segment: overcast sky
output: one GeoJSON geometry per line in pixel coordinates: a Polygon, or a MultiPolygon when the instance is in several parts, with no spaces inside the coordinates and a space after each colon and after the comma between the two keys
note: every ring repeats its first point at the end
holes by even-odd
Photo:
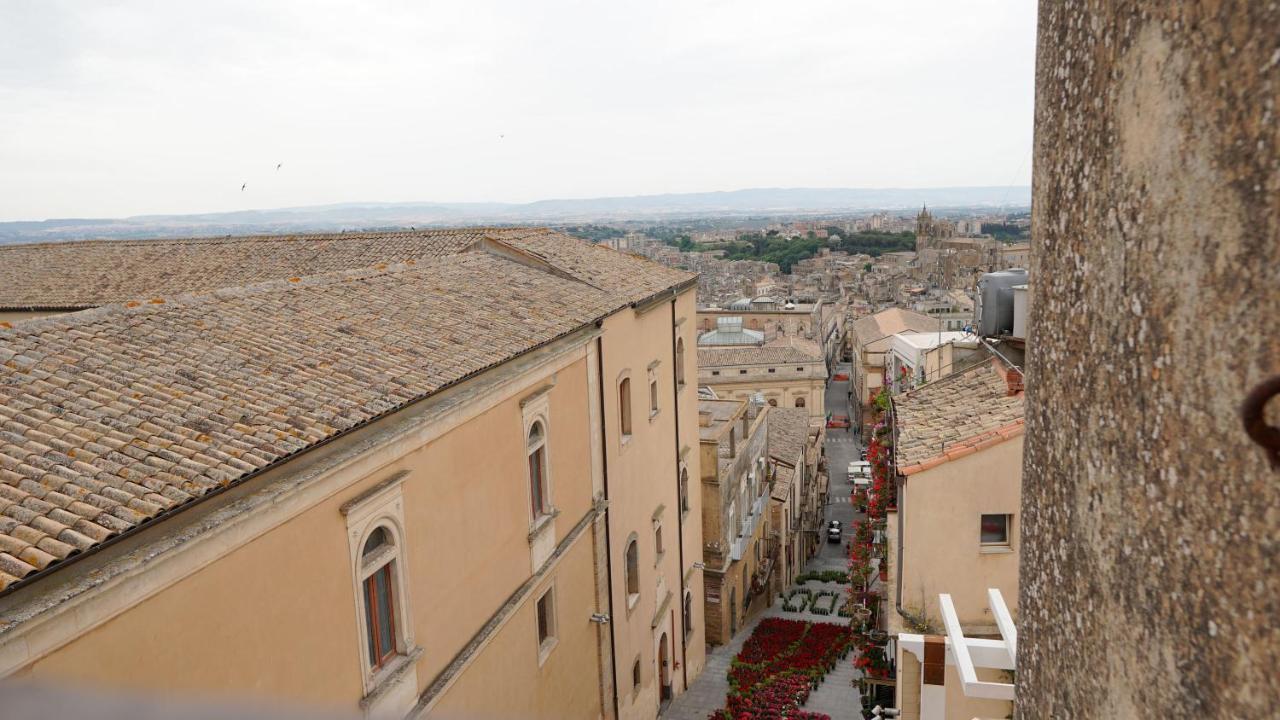
{"type": "Polygon", "coordinates": [[[355,201],[507,201],[778,187],[916,187],[1029,184],[1032,129],[1035,14],[1032,0],[657,1],[418,1],[224,0],[217,2],[0,0],[0,220],[218,211],[355,201]]]}

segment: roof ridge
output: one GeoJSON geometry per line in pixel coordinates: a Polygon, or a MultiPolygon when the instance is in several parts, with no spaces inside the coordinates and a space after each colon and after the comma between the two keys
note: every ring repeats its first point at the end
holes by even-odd
{"type": "MultiPolygon", "coordinates": [[[[184,245],[205,244],[235,244],[249,242],[303,242],[321,240],[339,240],[393,236],[477,234],[483,236],[499,232],[525,228],[505,228],[498,226],[462,226],[457,227],[423,228],[399,228],[387,230],[369,230],[293,233],[261,233],[245,235],[220,235],[181,237],[174,236],[151,238],[91,238],[71,240],[49,240],[39,242],[0,244],[0,250],[96,245],[132,246],[170,244],[184,245]]],[[[550,228],[539,226],[530,230],[549,232],[550,228]]]]}
{"type": "MultiPolygon", "coordinates": [[[[237,286],[230,286],[202,292],[182,293],[165,297],[156,296],[145,300],[133,300],[107,304],[78,311],[30,319],[11,325],[0,321],[0,338],[26,336],[53,329],[67,329],[84,326],[104,319],[129,314],[138,314],[176,307],[191,307],[237,298],[278,293],[303,288],[314,288],[416,270],[425,270],[418,261],[412,259],[398,264],[379,263],[375,265],[283,279],[274,279],[237,286]]],[[[467,257],[470,253],[457,253],[431,259],[426,267],[450,260],[467,257]]],[[[506,260],[496,255],[488,255],[500,260],[506,260]]]]}

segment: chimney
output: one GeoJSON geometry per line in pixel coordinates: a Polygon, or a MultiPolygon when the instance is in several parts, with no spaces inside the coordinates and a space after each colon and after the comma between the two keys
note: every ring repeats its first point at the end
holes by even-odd
{"type": "Polygon", "coordinates": [[[1007,396],[1012,397],[1024,391],[1024,380],[1022,372],[1017,369],[1011,368],[1005,373],[1005,378],[1007,386],[1007,396]]]}

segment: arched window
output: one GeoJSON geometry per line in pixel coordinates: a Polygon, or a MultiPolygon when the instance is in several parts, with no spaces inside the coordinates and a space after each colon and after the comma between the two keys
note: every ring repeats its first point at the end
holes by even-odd
{"type": "Polygon", "coordinates": [[[685,638],[687,639],[692,632],[693,628],[692,617],[692,595],[691,591],[686,590],[683,601],[683,611],[682,618],[685,638]]]}
{"type": "Polygon", "coordinates": [[[685,386],[685,351],[683,338],[677,338],[675,353],[675,375],[677,387],[679,388],[685,386]]]}
{"type": "Polygon", "coordinates": [[[631,409],[631,385],[629,377],[624,377],[620,382],[618,387],[619,399],[620,426],[622,436],[630,436],[632,432],[631,409]]]}
{"type": "Polygon", "coordinates": [[[361,569],[369,662],[372,669],[377,670],[384,666],[398,651],[395,618],[396,611],[395,588],[395,567],[398,551],[393,536],[384,525],[373,530],[365,542],[361,552],[361,569]]]}
{"type": "Polygon", "coordinates": [[[688,475],[687,468],[682,467],[680,471],[679,482],[679,500],[681,513],[688,512],[690,508],[689,499],[688,475]]]}
{"type": "Polygon", "coordinates": [[[527,443],[528,469],[532,515],[535,520],[548,513],[550,504],[548,494],[546,448],[546,433],[544,423],[540,420],[533,423],[529,431],[527,443]]]}
{"type": "Polygon", "coordinates": [[[639,592],[639,576],[638,545],[634,535],[629,541],[626,547],[625,556],[625,576],[627,592],[629,596],[638,596],[639,592]]]}
{"type": "Polygon", "coordinates": [[[777,407],[778,403],[776,398],[769,398],[768,401],[769,406],[773,407],[777,407]]]}
{"type": "Polygon", "coordinates": [[[803,397],[796,397],[794,401],[794,407],[798,408],[802,408],[806,407],[806,399],[803,397]]]}

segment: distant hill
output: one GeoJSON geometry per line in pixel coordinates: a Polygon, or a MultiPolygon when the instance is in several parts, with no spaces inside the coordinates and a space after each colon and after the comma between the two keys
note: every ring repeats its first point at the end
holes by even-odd
{"type": "Polygon", "coordinates": [[[1029,186],[994,186],[990,187],[848,189],[765,188],[732,191],[582,199],[554,199],[525,203],[358,203],[184,215],[151,215],[122,218],[53,219],[40,221],[0,222],[0,244],[95,238],[131,238],[332,231],[414,226],[418,227],[493,224],[547,224],[743,216],[824,214],[877,210],[901,210],[926,204],[935,208],[1026,208],[1030,202],[1029,186]]]}

